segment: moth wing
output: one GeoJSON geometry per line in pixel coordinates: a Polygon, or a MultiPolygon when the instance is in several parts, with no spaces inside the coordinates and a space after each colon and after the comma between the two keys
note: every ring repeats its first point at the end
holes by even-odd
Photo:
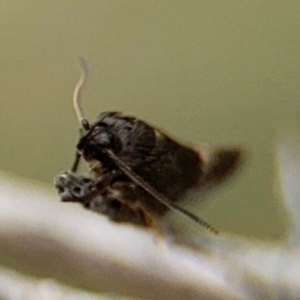
{"type": "Polygon", "coordinates": [[[213,183],[218,183],[223,181],[235,172],[242,163],[243,159],[243,151],[239,148],[217,148],[213,149],[204,149],[199,151],[199,156],[203,163],[204,170],[205,174],[205,180],[208,184],[210,182],[213,183]]]}

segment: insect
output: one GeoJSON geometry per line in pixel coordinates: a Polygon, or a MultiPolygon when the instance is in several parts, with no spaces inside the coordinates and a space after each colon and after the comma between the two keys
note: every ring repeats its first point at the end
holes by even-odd
{"type": "Polygon", "coordinates": [[[55,177],[55,186],[63,202],[79,202],[86,208],[105,215],[115,222],[125,222],[152,228],[159,228],[164,216],[171,210],[178,212],[201,225],[212,232],[217,233],[215,229],[202,219],[182,207],[178,203],[190,194],[216,186],[230,175],[241,163],[242,151],[238,148],[204,148],[197,150],[184,145],[176,141],[161,131],[139,119],[116,112],[104,112],[100,114],[94,123],[90,124],[84,117],[81,105],[81,94],[86,82],[88,71],[85,61],[80,59],[82,74],[74,90],[73,103],[80,125],[80,137],[77,146],[75,159],[71,170],[55,177]],[[81,157],[88,163],[90,170],[89,176],[82,176],[76,173],[81,157]]]}

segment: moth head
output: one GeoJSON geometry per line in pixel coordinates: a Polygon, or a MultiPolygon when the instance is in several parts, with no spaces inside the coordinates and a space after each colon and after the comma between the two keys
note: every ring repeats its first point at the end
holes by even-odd
{"type": "Polygon", "coordinates": [[[104,152],[108,149],[113,149],[114,153],[118,153],[121,149],[121,145],[120,141],[117,137],[105,123],[100,122],[91,126],[87,129],[83,128],[80,131],[80,138],[77,147],[78,152],[88,161],[98,159],[100,162],[104,152]]]}

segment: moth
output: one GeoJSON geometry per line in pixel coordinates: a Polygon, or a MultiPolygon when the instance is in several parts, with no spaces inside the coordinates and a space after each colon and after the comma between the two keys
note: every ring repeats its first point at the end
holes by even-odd
{"type": "Polygon", "coordinates": [[[104,112],[100,114],[94,123],[90,124],[84,117],[81,105],[81,94],[88,76],[88,69],[85,61],[80,59],[82,74],[74,90],[73,101],[74,107],[81,127],[79,141],[77,145],[74,163],[70,170],[55,177],[55,185],[62,202],[79,202],[86,208],[107,216],[112,221],[123,223],[129,223],[149,228],[158,229],[163,222],[164,216],[171,210],[175,211],[196,222],[212,232],[217,233],[215,229],[201,218],[181,207],[179,203],[190,194],[200,192],[216,186],[230,176],[241,163],[242,153],[239,147],[221,148],[210,148],[194,149],[178,142],[160,130],[139,119],[116,112],[104,112]],[[77,173],[79,163],[82,158],[89,164],[89,176],[83,176],[77,173]]]}

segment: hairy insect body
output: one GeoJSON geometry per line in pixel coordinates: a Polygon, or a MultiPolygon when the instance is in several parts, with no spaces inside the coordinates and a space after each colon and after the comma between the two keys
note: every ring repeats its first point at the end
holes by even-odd
{"type": "MultiPolygon", "coordinates": [[[[77,146],[78,150],[90,165],[91,174],[98,182],[93,189],[86,189],[85,196],[77,199],[87,208],[107,215],[111,219],[118,222],[127,222],[150,227],[155,225],[156,221],[168,212],[169,208],[162,203],[123,173],[117,164],[107,156],[106,149],[112,150],[125,165],[135,174],[139,176],[158,192],[172,203],[176,203],[183,199],[191,191],[201,191],[206,187],[227,176],[237,165],[240,152],[232,149],[213,152],[209,150],[209,155],[194,150],[175,141],[160,131],[140,120],[117,112],[105,112],[100,115],[95,123],[86,130],[81,132],[81,137],[77,146]],[[97,193],[101,195],[101,202],[98,197],[97,193]]],[[[78,177],[77,181],[82,180],[78,177]]]]}
{"type": "Polygon", "coordinates": [[[241,152],[237,149],[204,149],[197,151],[177,142],[160,131],[140,120],[117,112],[105,112],[100,115],[95,123],[86,130],[81,130],[81,136],[76,149],[90,165],[90,178],[84,177],[68,172],[57,176],[55,184],[63,201],[68,202],[80,202],[86,208],[105,215],[115,222],[131,223],[137,225],[149,227],[154,227],[170,209],[141,186],[132,181],[107,154],[107,150],[111,151],[135,174],[140,177],[158,192],[172,203],[177,203],[184,199],[189,192],[202,191],[222,181],[239,165],[241,152]]]}
{"type": "MultiPolygon", "coordinates": [[[[161,133],[158,136],[154,128],[135,118],[126,116],[120,113],[108,112],[110,113],[102,113],[96,123],[91,126],[92,133],[83,136],[78,145],[78,150],[82,152],[84,158],[88,161],[90,157],[101,162],[101,167],[93,170],[99,176],[119,168],[106,158],[103,152],[103,144],[108,143],[118,157],[135,173],[139,175],[155,189],[173,202],[183,198],[185,194],[189,189],[197,186],[203,173],[201,167],[202,163],[199,154],[193,150],[181,145],[165,135],[161,133]],[[99,149],[94,149],[92,155],[90,151],[93,145],[97,145],[99,149]],[[104,131],[109,134],[103,134],[104,131]]],[[[140,205],[151,214],[164,215],[169,209],[159,202],[141,188],[136,186],[138,197],[144,201],[140,205]]],[[[131,180],[122,174],[113,180],[124,183],[123,185],[132,184],[131,180]]]]}
{"type": "Polygon", "coordinates": [[[155,227],[170,209],[175,210],[215,233],[217,231],[203,220],[178,205],[190,192],[202,191],[219,183],[228,177],[240,164],[241,151],[235,148],[223,149],[211,149],[205,148],[198,150],[186,146],[176,141],[161,131],[134,117],[128,116],[118,112],[105,112],[100,114],[96,121],[91,126],[83,116],[79,96],[87,75],[86,65],[82,62],[84,72],[75,89],[74,96],[74,107],[81,125],[79,141],[77,145],[77,155],[71,170],[55,177],[55,184],[62,201],[80,202],[86,208],[105,215],[115,222],[125,222],[148,227],[155,227]],[[90,166],[90,177],[82,177],[76,173],[80,157],[84,158],[90,166]]]}

